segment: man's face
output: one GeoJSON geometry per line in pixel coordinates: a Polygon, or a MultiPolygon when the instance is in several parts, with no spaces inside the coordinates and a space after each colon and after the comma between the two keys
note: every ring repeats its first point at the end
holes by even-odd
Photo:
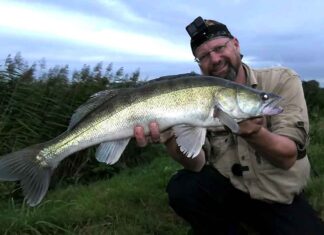
{"type": "Polygon", "coordinates": [[[195,51],[195,56],[198,61],[202,74],[206,75],[215,76],[223,78],[230,80],[235,81],[238,70],[241,65],[240,49],[238,40],[236,38],[232,38],[222,37],[209,40],[198,47],[195,51]]]}

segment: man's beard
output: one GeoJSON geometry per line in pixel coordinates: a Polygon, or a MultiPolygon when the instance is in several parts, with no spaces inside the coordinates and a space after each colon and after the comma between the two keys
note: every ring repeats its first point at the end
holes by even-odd
{"type": "Polygon", "coordinates": [[[216,76],[227,80],[234,81],[236,80],[238,72],[239,66],[240,68],[240,63],[238,63],[235,67],[232,63],[228,62],[227,63],[228,68],[226,74],[221,74],[223,75],[214,73],[212,72],[208,74],[211,76],[216,76]]]}
{"type": "Polygon", "coordinates": [[[237,76],[237,71],[232,65],[228,65],[228,70],[226,74],[222,76],[223,75],[218,75],[210,73],[209,75],[212,76],[216,76],[227,80],[234,81],[235,81],[235,80],[237,76]]]}
{"type": "Polygon", "coordinates": [[[237,76],[237,72],[233,66],[229,65],[229,67],[228,72],[224,78],[224,79],[232,81],[236,81],[235,80],[237,76]]]}

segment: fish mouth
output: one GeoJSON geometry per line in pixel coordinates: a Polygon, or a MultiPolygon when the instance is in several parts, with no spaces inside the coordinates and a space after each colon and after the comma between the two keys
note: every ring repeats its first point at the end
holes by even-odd
{"type": "Polygon", "coordinates": [[[263,115],[269,115],[267,116],[275,115],[279,114],[283,112],[283,108],[277,104],[283,99],[279,96],[275,98],[267,104],[264,108],[262,112],[263,115]]]}

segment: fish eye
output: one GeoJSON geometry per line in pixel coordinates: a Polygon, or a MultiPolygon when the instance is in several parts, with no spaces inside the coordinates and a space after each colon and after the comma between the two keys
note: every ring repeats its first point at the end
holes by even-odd
{"type": "Polygon", "coordinates": [[[265,93],[261,93],[260,95],[262,100],[265,101],[269,99],[269,95],[265,93]]]}

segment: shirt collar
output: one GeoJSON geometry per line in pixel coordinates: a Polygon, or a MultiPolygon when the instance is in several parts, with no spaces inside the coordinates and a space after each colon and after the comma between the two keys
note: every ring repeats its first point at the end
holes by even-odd
{"type": "Polygon", "coordinates": [[[247,84],[247,85],[253,87],[251,88],[256,88],[258,84],[256,77],[252,70],[247,64],[243,63],[242,64],[246,74],[247,84]]]}

